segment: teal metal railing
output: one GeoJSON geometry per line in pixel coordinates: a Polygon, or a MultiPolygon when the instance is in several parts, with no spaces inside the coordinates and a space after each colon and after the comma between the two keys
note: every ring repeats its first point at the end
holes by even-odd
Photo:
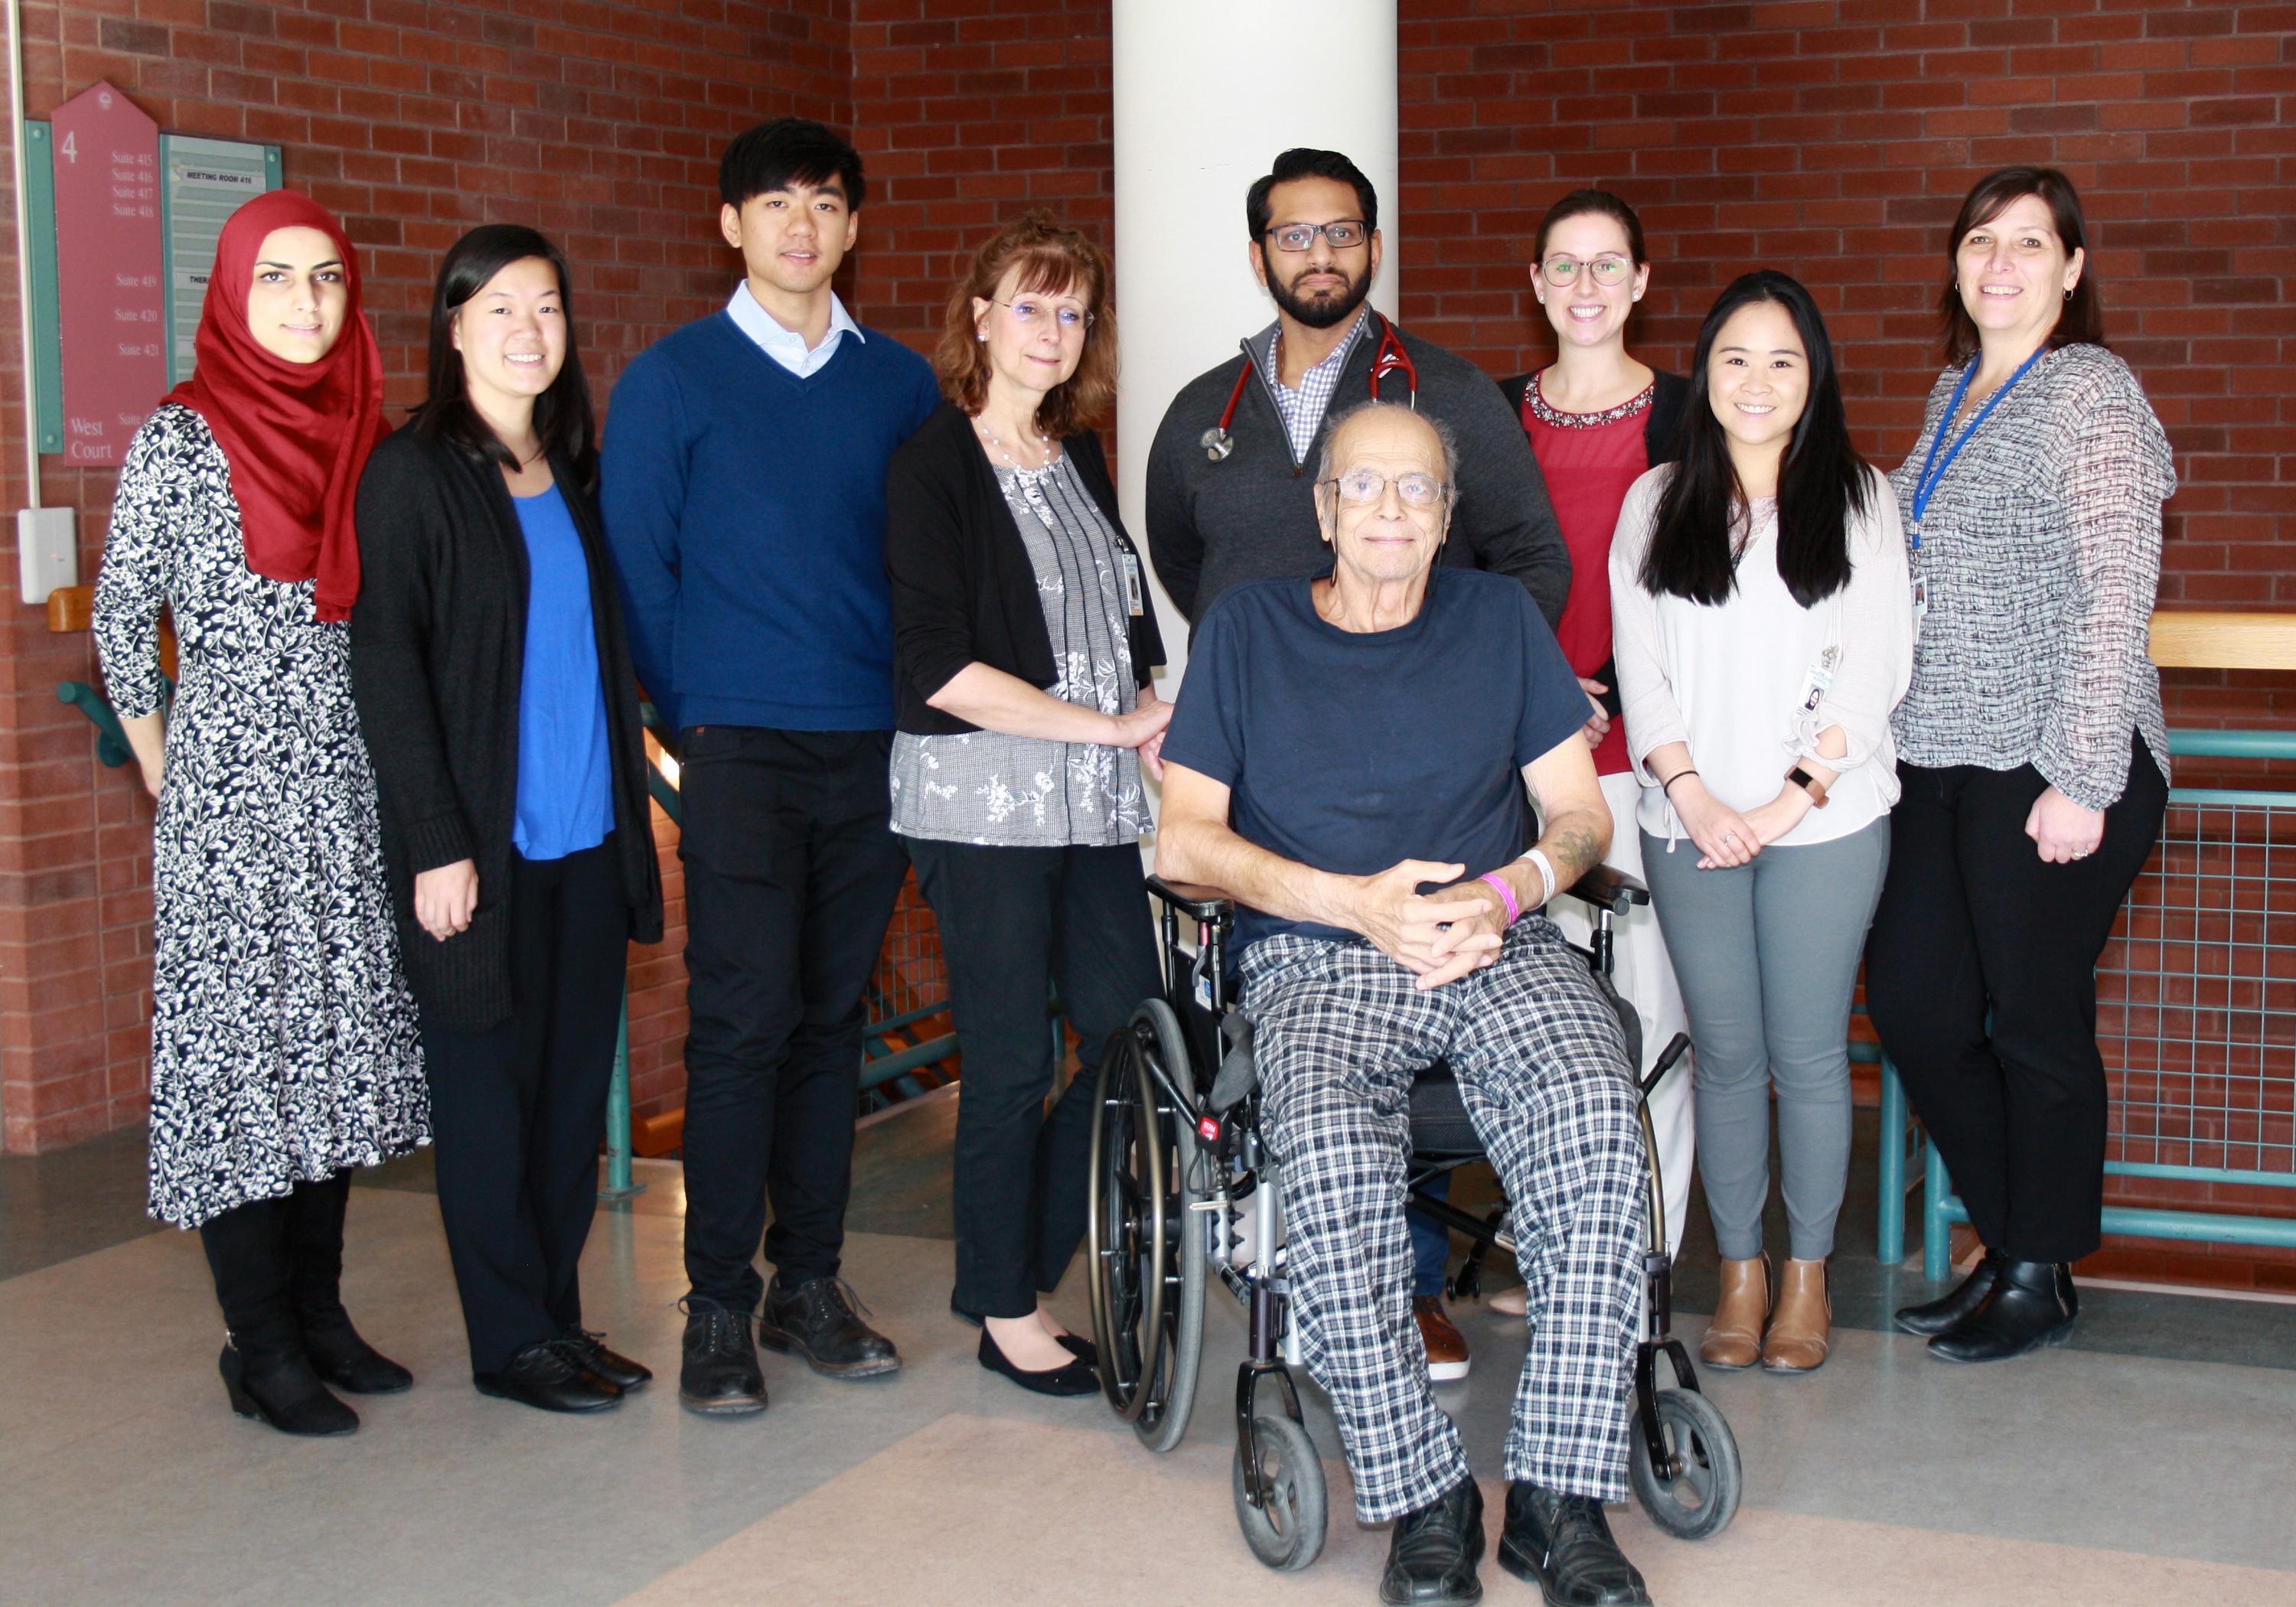
{"type": "MultiPolygon", "coordinates": [[[[2114,1087],[2107,1175],[2207,1187],[2209,1207],[2265,1201],[2221,1198],[2225,1191],[2296,1189],[2296,789],[2172,788],[2161,843],[2133,890],[2099,967],[2099,1037],[2114,1087]]],[[[1935,1148],[1912,1122],[1895,1066],[1882,1058],[1879,1259],[1901,1260],[1907,1193],[1922,1190],[1923,1275],[1935,1281],[1949,1274],[1950,1225],[1969,1219],[1935,1148]],[[1919,1180],[1906,1183],[1909,1160],[1919,1180]]],[[[2110,1234],[2253,1246],[2296,1247],[2296,1200],[2287,1210],[2200,1209],[2198,1205],[2107,1204],[2102,1227],[2110,1234]]],[[[2178,757],[2296,761],[2296,731],[2174,731],[2170,752],[2178,757]]]]}

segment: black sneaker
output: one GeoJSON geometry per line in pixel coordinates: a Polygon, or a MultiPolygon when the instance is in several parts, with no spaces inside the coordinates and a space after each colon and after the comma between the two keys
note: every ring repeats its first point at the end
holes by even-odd
{"type": "Polygon", "coordinates": [[[558,1342],[571,1360],[626,1392],[636,1390],[652,1380],[652,1371],[642,1364],[611,1349],[603,1343],[604,1334],[577,1326],[567,1329],[558,1342]]]}
{"type": "Polygon", "coordinates": [[[1476,1572],[1486,1538],[1482,1524],[1483,1501],[1476,1482],[1469,1476],[1431,1504],[1397,1519],[1381,1588],[1382,1600],[1394,1607],[1464,1607],[1480,1601],[1483,1593],[1476,1572]]]}
{"type": "Polygon", "coordinates": [[[728,1308],[703,1298],[689,1296],[682,1305],[687,1314],[679,1388],[680,1404],[689,1410],[703,1415],[747,1415],[765,1411],[768,1400],[750,1331],[750,1314],[728,1308]]]}
{"type": "Polygon", "coordinates": [[[861,1378],[896,1372],[901,1361],[893,1342],[867,1325],[852,1309],[859,1301],[841,1278],[832,1275],[816,1277],[786,1288],[777,1274],[767,1289],[757,1324],[758,1342],[777,1352],[802,1354],[817,1373],[838,1378],[861,1378]]]}
{"type": "Polygon", "coordinates": [[[1521,1578],[1538,1585],[1549,1607],[1651,1607],[1642,1577],[1624,1557],[1610,1530],[1602,1504],[1595,1497],[1559,1493],[1520,1480],[1511,1484],[1497,1558],[1502,1567],[1521,1578]]]}
{"type": "Polygon", "coordinates": [[[586,1413],[607,1410],[619,1404],[621,1390],[578,1364],[555,1341],[541,1341],[522,1349],[501,1372],[474,1374],[474,1383],[481,1394],[509,1399],[542,1410],[562,1413],[586,1413]]]}

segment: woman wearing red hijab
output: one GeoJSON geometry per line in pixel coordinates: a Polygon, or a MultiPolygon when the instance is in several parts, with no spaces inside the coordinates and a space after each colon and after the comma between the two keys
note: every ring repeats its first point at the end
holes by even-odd
{"type": "Polygon", "coordinates": [[[249,201],[224,226],[196,339],[197,370],[138,430],[122,466],[96,594],[95,627],[104,680],[158,808],[153,857],[154,945],[149,1210],[157,1218],[201,1231],[229,1334],[220,1364],[234,1410],[294,1434],[348,1433],[359,1420],[326,1386],[364,1394],[406,1390],[413,1378],[360,1339],[338,1295],[349,1168],[375,1164],[428,1141],[428,1111],[414,1010],[403,974],[380,846],[375,786],[353,704],[346,618],[359,585],[352,500],[365,459],[383,432],[380,353],[360,307],[357,259],[337,222],[308,197],[282,190],[249,201]],[[180,644],[180,683],[165,724],[155,624],[166,604],[180,644]]]}

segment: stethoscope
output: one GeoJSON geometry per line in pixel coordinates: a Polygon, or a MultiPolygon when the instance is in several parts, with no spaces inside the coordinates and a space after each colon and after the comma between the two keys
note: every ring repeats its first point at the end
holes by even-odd
{"type": "MultiPolygon", "coordinates": [[[[1385,377],[1398,371],[1406,379],[1408,404],[1415,413],[1418,380],[1414,363],[1396,330],[1384,315],[1375,313],[1381,330],[1369,378],[1369,390],[1374,400],[1381,399],[1381,385],[1385,377]]],[[[1235,446],[1229,429],[1241,398],[1257,369],[1249,340],[1242,344],[1245,363],[1217,424],[1199,439],[1209,460],[1217,463],[1230,456],[1235,446]]]]}

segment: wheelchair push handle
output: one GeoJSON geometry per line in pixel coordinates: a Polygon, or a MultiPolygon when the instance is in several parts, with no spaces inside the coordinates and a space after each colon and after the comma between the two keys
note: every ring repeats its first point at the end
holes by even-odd
{"type": "Polygon", "coordinates": [[[1677,1031],[1654,1062],[1650,1071],[1640,1079],[1641,1093],[1646,1097],[1692,1047],[1692,1040],[1686,1032],[1677,1031]]]}

